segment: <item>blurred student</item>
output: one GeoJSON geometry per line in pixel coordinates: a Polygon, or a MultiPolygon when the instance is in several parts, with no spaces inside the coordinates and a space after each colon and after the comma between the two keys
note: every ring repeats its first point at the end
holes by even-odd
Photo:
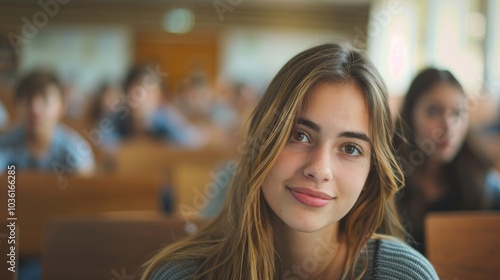
{"type": "Polygon", "coordinates": [[[500,209],[500,182],[499,178],[488,161],[476,152],[470,141],[469,128],[469,119],[466,96],[462,87],[456,78],[449,71],[430,68],[419,73],[411,84],[403,104],[399,126],[399,133],[395,138],[395,144],[399,152],[402,165],[405,170],[406,186],[398,203],[399,210],[406,224],[407,229],[416,241],[414,245],[421,253],[425,252],[424,227],[424,219],[427,212],[440,211],[500,209]]]}
{"type": "Polygon", "coordinates": [[[221,79],[217,87],[216,92],[212,91],[207,77],[202,73],[194,71],[184,79],[176,96],[175,102],[182,111],[190,119],[210,132],[210,145],[215,146],[219,146],[222,148],[235,147],[242,141],[240,132],[241,128],[253,109],[258,99],[258,94],[249,86],[245,84],[227,80],[221,79]]]}
{"type": "Polygon", "coordinates": [[[90,103],[89,111],[88,113],[90,118],[92,122],[97,123],[101,119],[108,117],[114,114],[113,108],[113,104],[123,98],[123,94],[120,87],[114,84],[110,83],[102,83],[98,89],[93,99],[90,103]]]}
{"type": "Polygon", "coordinates": [[[258,100],[258,94],[248,84],[236,82],[231,82],[221,93],[217,103],[215,104],[215,108],[222,107],[222,108],[226,107],[230,109],[234,116],[227,118],[228,114],[223,110],[214,110],[212,117],[214,122],[233,132],[238,131],[243,126],[244,122],[250,115],[258,100]]]}
{"type": "Polygon", "coordinates": [[[113,118],[114,123],[113,132],[105,135],[105,139],[117,140],[121,141],[126,139],[144,136],[165,141],[165,142],[189,148],[197,148],[201,146],[205,143],[205,135],[196,127],[189,123],[187,119],[172,105],[164,98],[162,90],[162,78],[154,72],[156,69],[149,67],[133,67],[126,77],[124,85],[125,98],[124,102],[114,102],[113,110],[115,114],[113,118]]]}
{"type": "Polygon", "coordinates": [[[198,120],[206,120],[211,121],[211,116],[213,112],[213,104],[216,99],[216,95],[210,86],[208,78],[204,70],[194,69],[187,76],[183,78],[174,102],[176,103],[177,107],[181,109],[183,113],[191,119],[198,120]]]}
{"type": "Polygon", "coordinates": [[[123,93],[120,86],[111,83],[102,83],[99,87],[89,105],[87,112],[87,116],[91,124],[97,129],[97,133],[99,133],[98,138],[90,132],[85,131],[84,134],[89,137],[98,148],[105,153],[110,155],[114,153],[120,138],[118,134],[113,130],[115,129],[111,124],[116,121],[115,110],[114,106],[119,104],[123,98],[123,93]],[[109,123],[109,127],[105,126],[109,123]]]}
{"type": "Polygon", "coordinates": [[[16,86],[14,99],[21,118],[21,122],[0,138],[0,172],[5,172],[7,166],[13,164],[19,170],[25,169],[55,172],[57,176],[68,174],[89,174],[94,171],[95,163],[91,147],[80,135],[60,122],[65,110],[65,102],[59,81],[52,73],[40,71],[34,71],[22,78],[16,86]]]}

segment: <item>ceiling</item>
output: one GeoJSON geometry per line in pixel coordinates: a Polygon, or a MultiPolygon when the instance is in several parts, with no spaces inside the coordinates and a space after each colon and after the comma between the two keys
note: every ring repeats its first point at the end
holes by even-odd
{"type": "MultiPolygon", "coordinates": [[[[190,8],[196,16],[197,28],[202,27],[202,30],[217,30],[235,25],[256,26],[271,26],[297,28],[334,30],[366,25],[371,1],[367,0],[225,0],[122,0],[67,0],[68,4],[60,5],[58,13],[49,19],[49,25],[88,24],[107,24],[126,25],[137,30],[152,31],[160,28],[160,22],[167,11],[172,8],[190,8]],[[216,3],[225,3],[234,5],[225,10],[222,17],[217,11],[216,3]]],[[[2,0],[0,4],[0,32],[10,31],[21,28],[24,23],[21,19],[25,17],[31,20],[36,13],[42,10],[37,0],[2,0]]]]}

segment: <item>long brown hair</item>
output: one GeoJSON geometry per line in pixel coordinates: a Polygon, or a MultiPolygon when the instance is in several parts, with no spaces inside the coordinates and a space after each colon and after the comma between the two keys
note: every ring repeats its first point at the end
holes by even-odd
{"type": "Polygon", "coordinates": [[[147,263],[142,279],[146,279],[165,262],[181,262],[195,259],[200,261],[194,279],[236,279],[271,280],[279,278],[279,264],[273,244],[273,232],[270,220],[270,210],[264,200],[261,187],[262,183],[290,136],[296,117],[307,95],[320,83],[329,82],[339,83],[354,82],[363,90],[369,110],[370,118],[370,132],[372,140],[371,170],[362,193],[352,209],[340,222],[340,229],[347,239],[348,255],[344,270],[344,277],[360,279],[367,266],[367,258],[364,258],[364,269],[362,275],[355,275],[355,266],[368,239],[376,233],[386,234],[402,238],[403,230],[396,213],[393,201],[394,196],[402,185],[402,172],[395,157],[391,141],[393,130],[388,103],[387,91],[379,73],[364,54],[345,45],[331,43],[311,48],[295,56],[277,73],[253,112],[250,120],[246,138],[246,145],[242,153],[237,170],[228,189],[229,193],[221,212],[206,228],[187,238],[164,249],[147,263]]]}

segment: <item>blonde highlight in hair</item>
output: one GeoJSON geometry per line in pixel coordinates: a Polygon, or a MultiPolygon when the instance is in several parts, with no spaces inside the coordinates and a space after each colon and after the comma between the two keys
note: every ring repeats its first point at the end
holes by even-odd
{"type": "Polygon", "coordinates": [[[280,267],[278,257],[274,249],[273,232],[270,221],[271,211],[263,197],[261,186],[280,152],[288,140],[298,113],[307,96],[317,85],[327,82],[339,83],[354,82],[363,90],[369,110],[372,143],[371,170],[362,193],[352,209],[340,222],[340,229],[347,238],[348,255],[344,270],[344,278],[353,279],[360,279],[367,267],[367,258],[364,258],[363,271],[360,275],[355,275],[355,268],[368,239],[375,234],[384,234],[402,238],[403,231],[394,207],[394,196],[402,185],[403,175],[395,157],[391,141],[393,131],[388,104],[387,92],[379,73],[367,58],[360,52],[346,45],[336,44],[324,44],[307,50],[292,58],[275,76],[253,112],[248,127],[245,146],[235,174],[228,189],[228,196],[221,212],[209,225],[193,235],[164,249],[145,264],[144,280],[163,264],[167,262],[176,262],[180,263],[198,260],[198,264],[194,279],[238,279],[267,280],[279,279],[280,267]]]}

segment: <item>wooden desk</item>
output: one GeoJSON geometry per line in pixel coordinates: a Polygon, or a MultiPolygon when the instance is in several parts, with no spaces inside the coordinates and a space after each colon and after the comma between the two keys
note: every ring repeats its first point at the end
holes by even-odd
{"type": "MultiPolygon", "coordinates": [[[[111,211],[138,210],[161,210],[160,196],[161,180],[152,176],[144,177],[139,174],[133,174],[127,177],[108,176],[88,177],[66,177],[61,182],[54,174],[30,173],[16,172],[16,204],[15,217],[17,217],[16,225],[18,232],[16,244],[20,255],[39,255],[42,242],[45,224],[48,219],[55,216],[99,213],[111,211]]],[[[6,198],[7,190],[7,179],[5,175],[0,177],[0,191],[2,198],[0,202],[0,222],[5,222],[7,218],[7,202],[6,198]]],[[[3,226],[0,233],[5,232],[3,226]]]]}

